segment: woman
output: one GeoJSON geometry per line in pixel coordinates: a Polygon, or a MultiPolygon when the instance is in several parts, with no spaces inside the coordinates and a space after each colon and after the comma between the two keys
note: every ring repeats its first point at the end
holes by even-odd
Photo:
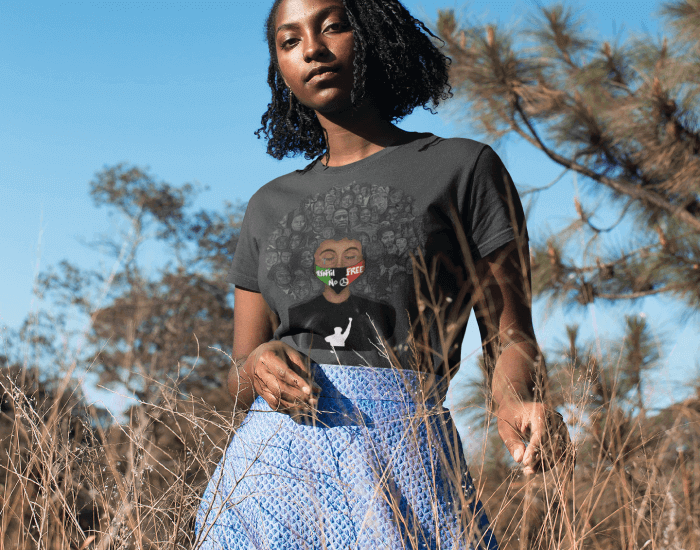
{"type": "Polygon", "coordinates": [[[314,160],[306,169],[283,176],[262,187],[249,202],[229,278],[235,286],[234,365],[229,373],[228,388],[238,407],[252,409],[233,438],[206,491],[196,524],[199,538],[207,548],[250,549],[441,548],[498,547],[467,471],[458,436],[447,410],[441,407],[450,378],[457,370],[468,311],[474,306],[486,349],[499,354],[491,375],[499,432],[514,459],[529,475],[561,458],[563,447],[552,446],[547,432],[554,428],[563,444],[569,439],[561,417],[536,400],[538,350],[534,337],[530,311],[528,250],[522,209],[507,171],[491,148],[476,141],[405,132],[392,124],[418,106],[436,105],[450,96],[447,80],[448,59],[432,44],[430,32],[396,0],[275,0],[267,22],[272,100],[262,120],[269,153],[277,158],[301,153],[314,160]],[[306,292],[289,291],[296,286],[269,274],[283,254],[306,292]],[[290,247],[292,231],[303,238],[303,246],[290,247]],[[354,204],[360,214],[349,216],[354,204]]]}

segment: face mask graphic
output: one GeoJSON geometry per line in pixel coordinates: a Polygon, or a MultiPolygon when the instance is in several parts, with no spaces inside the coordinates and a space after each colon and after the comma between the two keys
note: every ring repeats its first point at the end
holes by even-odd
{"type": "Polygon", "coordinates": [[[360,276],[364,272],[365,266],[365,261],[363,260],[353,266],[345,268],[324,268],[317,266],[315,268],[316,275],[323,283],[331,288],[338,294],[346,287],[360,276]]]}

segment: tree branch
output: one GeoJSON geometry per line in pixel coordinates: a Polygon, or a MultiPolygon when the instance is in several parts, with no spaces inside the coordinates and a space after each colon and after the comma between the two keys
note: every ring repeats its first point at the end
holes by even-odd
{"type": "Polygon", "coordinates": [[[636,299],[672,291],[679,290],[680,286],[671,284],[659,288],[625,294],[606,294],[596,293],[595,298],[612,300],[629,299],[636,299]]]}
{"type": "Polygon", "coordinates": [[[619,193],[652,205],[679,219],[700,232],[700,220],[688,212],[681,206],[677,206],[655,193],[635,185],[601,175],[585,166],[575,162],[553,151],[545,145],[525,114],[520,104],[520,98],[516,94],[514,105],[531,134],[530,136],[520,127],[514,117],[511,120],[511,128],[527,141],[544,152],[550,159],[567,168],[575,171],[609,187],[619,193]]]}

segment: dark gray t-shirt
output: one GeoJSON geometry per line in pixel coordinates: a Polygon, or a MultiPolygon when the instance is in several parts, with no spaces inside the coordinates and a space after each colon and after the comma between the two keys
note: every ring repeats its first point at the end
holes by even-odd
{"type": "Polygon", "coordinates": [[[388,367],[391,355],[405,368],[417,368],[445,375],[444,356],[452,369],[459,361],[465,326],[457,326],[446,351],[431,308],[419,308],[417,291],[441,302],[441,313],[454,316],[469,299],[468,273],[457,234],[463,232],[472,262],[482,258],[515,238],[512,220],[524,231],[523,211],[512,180],[497,154],[487,145],[468,139],[443,139],[430,134],[418,134],[407,144],[389,147],[358,162],[338,167],[325,167],[319,162],[271,181],[254,194],[248,205],[228,281],[242,288],[260,293],[281,321],[274,337],[286,342],[318,363],[388,367]],[[412,256],[422,257],[431,274],[432,284],[412,269],[412,256]],[[426,344],[434,350],[415,362],[416,353],[426,344]]]}

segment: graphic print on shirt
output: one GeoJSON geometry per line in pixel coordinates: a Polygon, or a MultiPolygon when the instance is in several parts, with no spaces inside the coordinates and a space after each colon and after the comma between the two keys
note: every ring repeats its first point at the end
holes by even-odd
{"type": "Polygon", "coordinates": [[[291,303],[289,309],[289,328],[300,348],[331,349],[358,351],[374,351],[380,338],[391,342],[396,322],[396,310],[386,302],[393,289],[412,283],[412,267],[410,254],[423,240],[423,222],[414,215],[413,199],[401,190],[379,185],[355,184],[332,188],[328,192],[307,197],[283,218],[268,237],[264,256],[269,278],[291,303]]]}
{"type": "Polygon", "coordinates": [[[344,347],[349,334],[352,323],[352,318],[349,318],[348,325],[344,333],[341,327],[335,327],[333,335],[327,336],[324,340],[330,344],[331,346],[336,348],[340,347],[344,347]]]}

